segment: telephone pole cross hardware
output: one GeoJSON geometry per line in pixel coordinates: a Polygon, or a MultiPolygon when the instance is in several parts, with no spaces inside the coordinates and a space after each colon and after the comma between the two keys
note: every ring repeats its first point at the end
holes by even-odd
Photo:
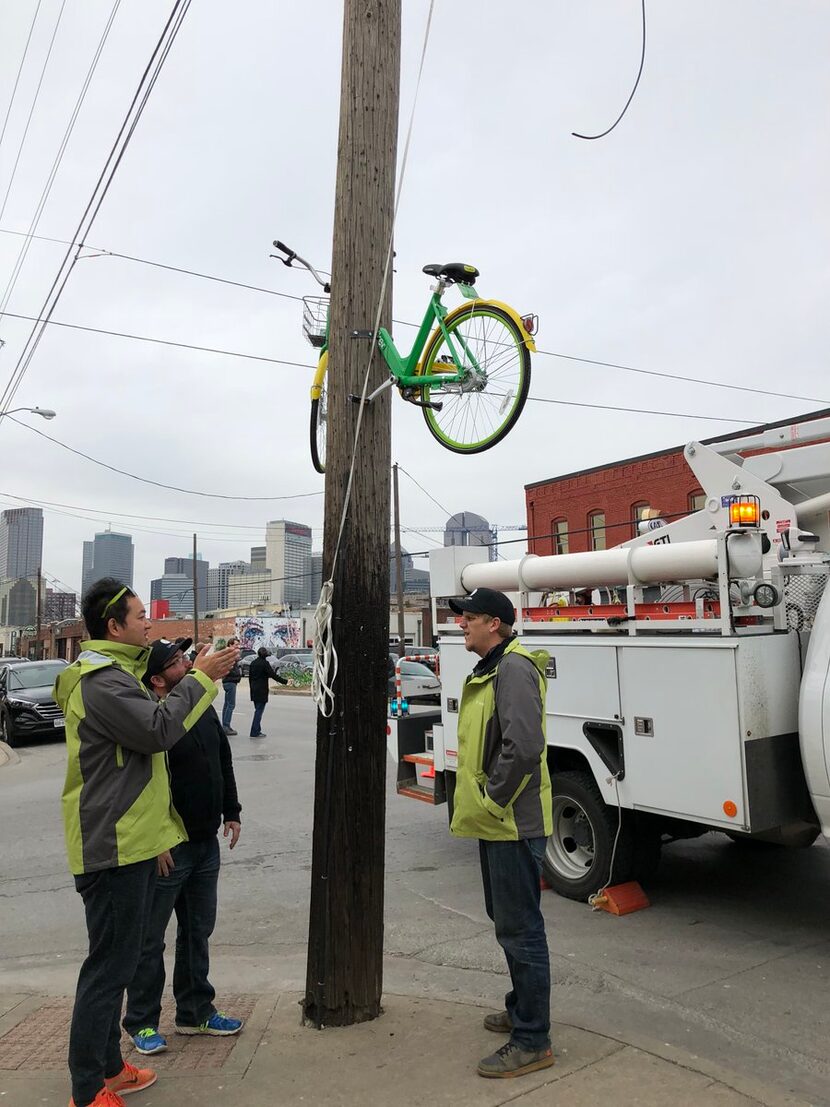
{"type": "MultiPolygon", "coordinates": [[[[306,990],[302,1006],[304,1020],[313,1026],[346,1025],[375,1018],[381,1013],[383,941],[387,670],[388,660],[390,473],[390,398],[388,390],[364,409],[348,511],[333,577],[332,633],[338,661],[332,716],[318,714],[311,895],[306,990]]],[[[349,337],[354,330],[372,330],[382,295],[381,325],[391,326],[391,265],[386,288],[383,282],[393,223],[400,69],[401,0],[345,0],[340,114],[330,309],[329,412],[326,471],[323,580],[330,578],[352,457],[359,405],[348,398],[361,395],[371,346],[349,337]]],[[[382,358],[374,354],[368,390],[381,384],[387,373],[382,358]]]]}

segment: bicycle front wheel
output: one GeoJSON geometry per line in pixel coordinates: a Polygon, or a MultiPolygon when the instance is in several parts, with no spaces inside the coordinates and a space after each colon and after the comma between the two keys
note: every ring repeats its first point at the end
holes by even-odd
{"type": "Polygon", "coordinates": [[[321,355],[315,375],[311,391],[310,436],[310,449],[313,466],[316,471],[321,474],[325,474],[327,425],[327,374],[328,350],[321,355]]]}
{"type": "Polygon", "coordinates": [[[424,386],[421,391],[423,403],[440,405],[440,409],[423,407],[423,414],[430,432],[445,447],[454,452],[468,454],[483,452],[502,440],[516,423],[526,402],[530,381],[530,357],[523,332],[510,315],[500,308],[473,302],[447,318],[446,327],[451,347],[440,327],[432,333],[419,368],[419,373],[464,372],[462,381],[424,386]]]}

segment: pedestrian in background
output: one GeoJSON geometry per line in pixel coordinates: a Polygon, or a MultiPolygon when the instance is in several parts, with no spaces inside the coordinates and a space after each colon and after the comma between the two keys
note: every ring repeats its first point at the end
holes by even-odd
{"type": "Polygon", "coordinates": [[[268,736],[261,731],[261,720],[268,701],[269,691],[269,679],[273,679],[285,686],[289,682],[274,671],[268,661],[269,651],[266,647],[260,647],[257,651],[257,656],[251,663],[249,670],[250,697],[254,705],[254,712],[251,727],[250,738],[263,738],[268,736]]]}
{"type": "MultiPolygon", "coordinates": [[[[151,910],[145,930],[141,957],[127,995],[127,1010],[122,1024],[139,1052],[146,1055],[166,1051],[168,1041],[158,1032],[165,978],[164,953],[165,933],[174,910],[177,918],[173,990],[176,1005],[175,1024],[177,1034],[226,1036],[238,1033],[243,1021],[218,1011],[214,1005],[215,992],[209,980],[209,941],[215,927],[220,856],[217,830],[224,821],[224,834],[233,850],[241,833],[240,812],[230,746],[215,710],[210,706],[168,756],[173,803],[186,828],[188,840],[173,847],[165,857],[160,857],[151,910]]],[[[151,647],[144,683],[162,700],[166,699],[187,675],[190,663],[184,652],[189,644],[158,640],[151,647]]]]}
{"type": "Polygon", "coordinates": [[[480,1076],[494,1078],[515,1077],[554,1065],[550,1036],[550,979],[549,952],[540,902],[541,863],[552,827],[552,805],[545,733],[546,651],[527,652],[513,632],[515,607],[504,593],[480,587],[469,595],[448,601],[452,611],[459,615],[466,649],[481,658],[464,684],[457,726],[458,764],[451,831],[454,835],[478,839],[486,910],[505,955],[512,986],[505,998],[505,1010],[485,1016],[485,1029],[510,1035],[507,1043],[477,1064],[480,1076]]]}
{"type": "MultiPolygon", "coordinates": [[[[225,734],[229,736],[236,736],[238,732],[232,728],[232,718],[236,703],[237,687],[242,677],[240,666],[237,662],[223,680],[224,701],[222,713],[222,724],[225,734]]],[[[233,637],[228,640],[227,645],[239,647],[239,640],[233,637]]]]}
{"type": "Polygon", "coordinates": [[[162,704],[142,684],[149,654],[148,635],[151,624],[141,601],[130,588],[113,578],[103,578],[91,586],[82,599],[82,615],[91,640],[84,642],[78,659],[59,673],[53,694],[65,717],[67,768],[62,805],[69,865],[83,903],[89,942],[88,953],[79,973],[70,1033],[68,1060],[72,1084],[70,1107],[120,1107],[124,1095],[154,1084],[156,1073],[124,1062],[121,1052],[121,1011],[125,990],[132,981],[141,952],[142,935],[152,903],[158,857],[186,838],[185,828],[171,801],[166,754],[207,709],[217,693],[215,681],[225,676],[238,656],[234,648],[196,657],[192,670],[162,704]]]}

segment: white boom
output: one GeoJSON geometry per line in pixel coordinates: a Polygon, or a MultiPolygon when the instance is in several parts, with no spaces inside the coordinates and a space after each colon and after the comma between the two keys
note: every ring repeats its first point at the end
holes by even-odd
{"type": "MultiPolygon", "coordinates": [[[[460,580],[465,590],[484,587],[507,591],[531,591],[625,585],[630,583],[649,584],[715,577],[718,573],[719,545],[714,538],[675,544],[660,544],[580,553],[543,556],[530,555],[519,560],[472,564],[463,569],[460,580]]],[[[753,577],[762,569],[762,555],[758,536],[750,533],[734,533],[728,544],[729,577],[733,579],[753,577]]]]}

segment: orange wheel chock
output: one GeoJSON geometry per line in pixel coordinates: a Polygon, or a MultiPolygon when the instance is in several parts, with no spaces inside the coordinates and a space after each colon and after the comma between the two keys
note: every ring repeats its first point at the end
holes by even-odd
{"type": "Polygon", "coordinates": [[[594,910],[603,910],[618,917],[650,906],[650,902],[638,882],[631,881],[603,889],[588,901],[594,910]]]}

